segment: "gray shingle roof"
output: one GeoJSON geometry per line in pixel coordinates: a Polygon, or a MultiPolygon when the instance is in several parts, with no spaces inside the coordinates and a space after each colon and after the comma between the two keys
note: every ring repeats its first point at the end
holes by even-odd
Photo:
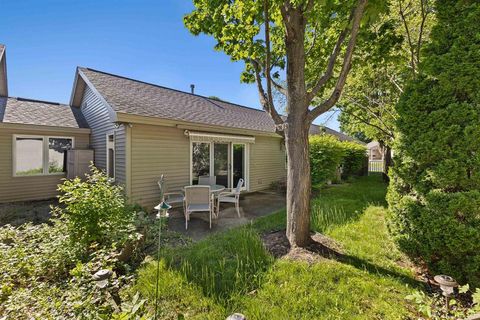
{"type": "Polygon", "coordinates": [[[21,98],[4,97],[0,97],[0,123],[25,124],[62,127],[77,128],[89,128],[80,110],[63,104],[40,101],[21,98]]]}
{"type": "Polygon", "coordinates": [[[310,135],[327,134],[335,136],[341,141],[352,141],[361,142],[345,134],[327,127],[313,124],[310,126],[309,133],[310,135]]]}
{"type": "Polygon", "coordinates": [[[263,111],[213,99],[131,79],[87,68],[78,68],[116,112],[126,113],[135,115],[156,117],[166,119],[190,122],[200,124],[269,132],[274,132],[274,122],[267,113],[263,111]]]}

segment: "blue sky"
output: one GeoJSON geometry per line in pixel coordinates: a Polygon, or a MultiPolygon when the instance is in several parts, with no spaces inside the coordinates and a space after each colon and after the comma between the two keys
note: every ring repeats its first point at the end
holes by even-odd
{"type": "MultiPolygon", "coordinates": [[[[191,83],[196,85],[196,93],[207,96],[214,95],[226,100],[252,107],[261,108],[255,86],[240,83],[240,74],[243,68],[243,62],[233,63],[224,53],[213,50],[215,40],[206,36],[195,37],[184,27],[182,17],[193,9],[192,2],[187,0],[84,0],[80,1],[50,0],[0,0],[0,42],[7,46],[8,79],[10,96],[15,96],[68,103],[70,95],[76,66],[89,67],[189,92],[191,83]]],[[[325,115],[315,123],[323,123],[328,119],[327,126],[338,130],[336,116],[325,115]]]]}

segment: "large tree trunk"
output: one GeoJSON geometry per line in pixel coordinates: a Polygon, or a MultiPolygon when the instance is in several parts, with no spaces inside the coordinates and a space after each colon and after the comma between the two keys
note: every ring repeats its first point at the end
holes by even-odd
{"type": "Polygon", "coordinates": [[[311,184],[308,136],[308,128],[305,120],[290,122],[285,134],[285,139],[288,157],[287,202],[287,236],[292,247],[298,246],[303,248],[310,243],[310,206],[311,184]]]}
{"type": "Polygon", "coordinates": [[[289,112],[286,122],[286,126],[284,131],[288,160],[287,183],[287,227],[286,234],[292,247],[305,247],[311,241],[310,234],[310,204],[311,184],[308,137],[310,122],[308,118],[308,106],[306,102],[305,67],[305,52],[304,43],[305,21],[301,11],[290,7],[289,16],[289,23],[286,36],[287,72],[287,104],[289,112]]]}

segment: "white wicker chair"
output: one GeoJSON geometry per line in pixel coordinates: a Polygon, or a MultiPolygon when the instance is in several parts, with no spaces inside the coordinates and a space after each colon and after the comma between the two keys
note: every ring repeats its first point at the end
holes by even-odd
{"type": "Polygon", "coordinates": [[[221,192],[218,196],[218,211],[217,209],[218,213],[220,208],[220,203],[231,203],[235,204],[236,212],[237,210],[238,217],[240,217],[240,207],[239,202],[241,190],[242,186],[243,188],[244,181],[243,179],[239,179],[236,188],[229,192],[221,192]]]}
{"type": "Polygon", "coordinates": [[[183,205],[184,200],[184,196],[183,192],[179,191],[175,191],[169,192],[168,187],[166,182],[163,178],[163,175],[161,179],[161,180],[158,181],[158,185],[160,190],[160,194],[163,194],[163,199],[161,199],[161,202],[164,201],[168,203],[170,205],[181,204],[183,205]],[[163,191],[162,189],[163,186],[163,191]]]}
{"type": "Polygon", "coordinates": [[[198,185],[207,185],[211,186],[216,184],[216,176],[199,176],[198,185]]]}
{"type": "Polygon", "coordinates": [[[185,217],[185,228],[188,229],[188,222],[190,219],[190,214],[196,212],[208,212],[209,216],[209,224],[210,230],[212,225],[212,217],[214,213],[214,207],[213,196],[210,191],[210,186],[197,185],[199,186],[189,186],[185,187],[185,201],[184,205],[185,217]]]}

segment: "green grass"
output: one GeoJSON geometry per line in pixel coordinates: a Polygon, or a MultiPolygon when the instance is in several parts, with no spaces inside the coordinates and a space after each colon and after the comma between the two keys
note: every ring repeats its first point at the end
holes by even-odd
{"type": "MultiPolygon", "coordinates": [[[[285,212],[280,212],[257,220],[251,225],[214,235],[185,248],[164,250],[162,254],[162,273],[160,281],[161,309],[161,318],[176,319],[178,314],[195,319],[223,319],[229,314],[235,312],[244,313],[248,319],[400,319],[406,317],[409,313],[404,297],[412,292],[412,287],[417,285],[410,270],[400,266],[398,262],[405,259],[389,239],[384,221],[385,208],[381,206],[384,202],[385,186],[377,177],[366,177],[347,184],[323,188],[315,200],[317,212],[311,224],[340,243],[345,254],[336,260],[328,259],[310,265],[303,262],[284,260],[274,260],[262,247],[259,234],[265,231],[282,229],[285,224],[285,212]],[[335,212],[343,212],[340,217],[333,216],[335,212]]],[[[149,301],[149,307],[153,305],[155,270],[154,265],[149,265],[140,272],[137,288],[149,301]]]]}
{"type": "Polygon", "coordinates": [[[331,228],[341,225],[358,218],[363,212],[366,207],[373,204],[378,205],[385,205],[386,188],[385,184],[378,175],[357,178],[350,183],[324,187],[319,191],[319,195],[313,199],[311,221],[312,229],[319,232],[325,232],[331,228]]]}

